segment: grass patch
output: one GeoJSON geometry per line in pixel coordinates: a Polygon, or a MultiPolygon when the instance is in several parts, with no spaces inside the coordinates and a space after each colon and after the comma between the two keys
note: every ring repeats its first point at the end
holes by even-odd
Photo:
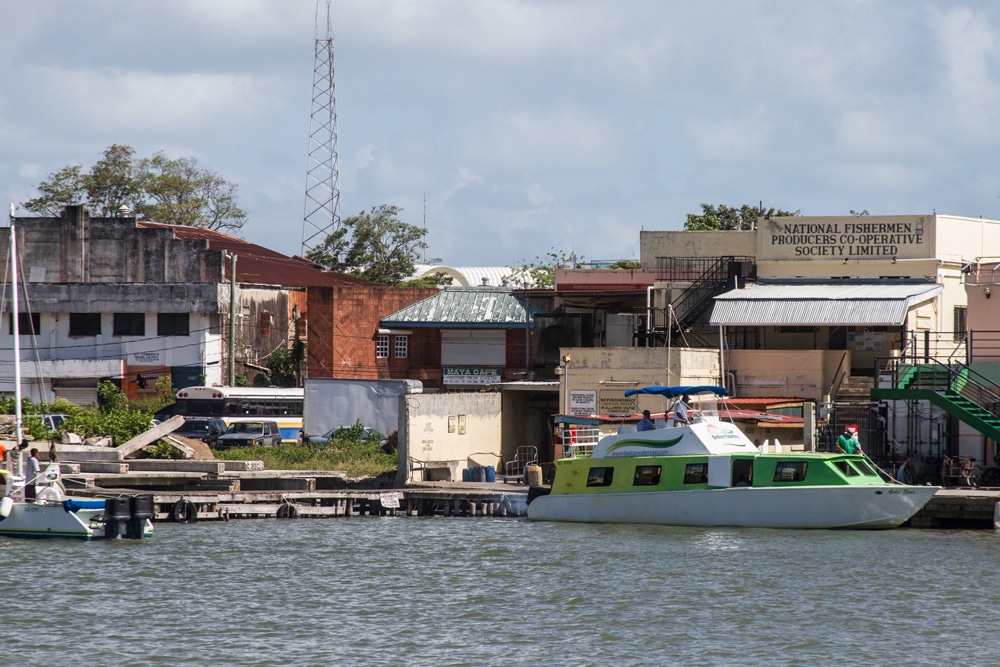
{"type": "Polygon", "coordinates": [[[397,455],[384,453],[380,444],[349,441],[340,441],[325,445],[311,445],[283,444],[279,446],[242,448],[214,452],[216,458],[222,460],[262,460],[265,468],[271,470],[318,470],[343,471],[350,477],[373,477],[397,470],[397,455]]]}

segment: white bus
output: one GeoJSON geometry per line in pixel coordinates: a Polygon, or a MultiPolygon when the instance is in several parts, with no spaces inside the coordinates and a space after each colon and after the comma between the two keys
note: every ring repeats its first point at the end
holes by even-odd
{"type": "Polygon", "coordinates": [[[240,418],[270,419],[277,422],[281,431],[283,442],[297,442],[302,428],[304,390],[299,388],[253,387],[217,387],[196,386],[179,389],[173,409],[173,414],[188,417],[216,417],[224,419],[228,423],[240,418]]]}

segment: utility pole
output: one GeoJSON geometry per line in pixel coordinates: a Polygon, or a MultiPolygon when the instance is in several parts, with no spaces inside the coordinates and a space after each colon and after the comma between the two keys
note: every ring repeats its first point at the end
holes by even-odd
{"type": "Polygon", "coordinates": [[[325,35],[320,36],[320,7],[322,0],[316,0],[315,49],[312,104],[307,165],[304,217],[301,250],[302,256],[322,244],[328,236],[340,227],[340,187],[334,66],[334,43],[331,19],[330,0],[325,0],[326,12],[325,35]]]}

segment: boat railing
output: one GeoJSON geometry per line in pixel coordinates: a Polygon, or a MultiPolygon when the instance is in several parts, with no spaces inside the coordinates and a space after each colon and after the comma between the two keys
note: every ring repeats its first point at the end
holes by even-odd
{"type": "Polygon", "coordinates": [[[573,425],[563,429],[562,433],[564,458],[570,458],[575,456],[591,454],[594,448],[603,435],[598,426],[587,426],[573,425]]]}

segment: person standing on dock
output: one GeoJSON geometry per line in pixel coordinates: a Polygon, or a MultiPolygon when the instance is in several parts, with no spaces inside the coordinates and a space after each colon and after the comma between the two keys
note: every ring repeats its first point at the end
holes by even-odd
{"type": "Polygon", "coordinates": [[[860,454],[862,453],[857,434],[857,426],[852,425],[848,425],[845,429],[844,433],[838,437],[835,447],[838,452],[849,454],[860,454]]]}

